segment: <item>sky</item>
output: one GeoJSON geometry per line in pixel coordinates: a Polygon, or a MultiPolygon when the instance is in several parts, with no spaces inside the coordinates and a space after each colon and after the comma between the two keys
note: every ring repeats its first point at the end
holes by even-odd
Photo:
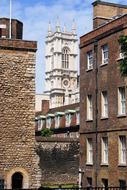
{"type": "MultiPolygon", "coordinates": [[[[24,27],[23,38],[25,40],[36,40],[38,44],[38,48],[36,60],[36,74],[35,78],[36,82],[36,93],[39,94],[43,93],[44,89],[45,89],[44,85],[45,75],[45,41],[47,33],[49,20],[51,22],[52,30],[53,31],[55,31],[55,29],[57,17],[59,17],[60,22],[61,26],[61,30],[63,28],[65,23],[67,30],[67,31],[71,31],[71,28],[73,19],[74,19],[76,23],[77,31],[78,38],[91,30],[92,30],[92,5],[91,5],[94,0],[12,0],[12,18],[18,19],[19,20],[23,22],[23,29],[24,27]]],[[[0,0],[0,17],[9,17],[9,0],[0,0]]],[[[106,0],[104,1],[115,3],[119,3],[127,5],[127,0],[106,0]]],[[[77,65],[79,65],[78,62],[77,65]]]]}

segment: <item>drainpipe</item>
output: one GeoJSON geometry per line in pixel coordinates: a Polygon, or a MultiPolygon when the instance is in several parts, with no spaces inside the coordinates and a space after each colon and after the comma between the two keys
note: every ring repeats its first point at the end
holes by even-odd
{"type": "Polygon", "coordinates": [[[95,170],[95,185],[97,188],[98,184],[98,41],[95,41],[94,45],[95,61],[95,80],[96,84],[95,95],[95,128],[96,142],[95,140],[96,146],[96,155],[95,170]]]}

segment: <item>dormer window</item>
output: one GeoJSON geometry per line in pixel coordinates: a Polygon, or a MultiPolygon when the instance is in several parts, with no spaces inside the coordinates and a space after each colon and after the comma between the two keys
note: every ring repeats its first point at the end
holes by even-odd
{"type": "Polygon", "coordinates": [[[67,127],[71,126],[72,120],[72,115],[77,111],[73,110],[66,110],[65,113],[65,122],[67,127]]]}
{"type": "Polygon", "coordinates": [[[71,114],[68,113],[68,115],[67,113],[65,117],[66,121],[66,125],[67,127],[70,126],[72,117],[71,114]]]}
{"type": "Polygon", "coordinates": [[[54,115],[55,114],[48,114],[46,120],[46,128],[51,128],[52,122],[54,115]]]}
{"type": "Polygon", "coordinates": [[[41,131],[44,125],[45,120],[45,116],[39,116],[39,118],[37,118],[37,127],[38,131],[41,131]]]}
{"type": "Polygon", "coordinates": [[[46,119],[46,128],[51,128],[51,124],[52,120],[50,117],[46,119]]]}
{"type": "Polygon", "coordinates": [[[55,128],[59,128],[60,124],[60,116],[55,116],[55,128]]]}
{"type": "Polygon", "coordinates": [[[76,124],[79,125],[80,121],[80,114],[78,110],[76,113],[76,124]]]}

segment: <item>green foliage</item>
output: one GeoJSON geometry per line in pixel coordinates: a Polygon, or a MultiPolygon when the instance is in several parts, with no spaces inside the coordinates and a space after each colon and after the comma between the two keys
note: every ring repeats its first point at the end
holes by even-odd
{"type": "Polygon", "coordinates": [[[42,128],[41,135],[43,137],[50,137],[53,133],[53,131],[51,129],[45,128],[43,130],[42,128]]]}
{"type": "Polygon", "coordinates": [[[123,56],[123,57],[120,61],[120,70],[121,76],[127,76],[127,36],[120,36],[119,40],[118,41],[121,47],[121,52],[123,56]]]}

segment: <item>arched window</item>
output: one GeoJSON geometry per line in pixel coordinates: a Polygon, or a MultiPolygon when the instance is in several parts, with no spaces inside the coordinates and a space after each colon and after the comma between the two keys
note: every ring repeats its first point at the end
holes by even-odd
{"type": "Polygon", "coordinates": [[[62,68],[68,69],[69,67],[69,49],[68,48],[64,48],[62,52],[62,68]]]}
{"type": "Polygon", "coordinates": [[[51,69],[55,68],[54,67],[54,48],[52,48],[51,51],[51,69]]]}

